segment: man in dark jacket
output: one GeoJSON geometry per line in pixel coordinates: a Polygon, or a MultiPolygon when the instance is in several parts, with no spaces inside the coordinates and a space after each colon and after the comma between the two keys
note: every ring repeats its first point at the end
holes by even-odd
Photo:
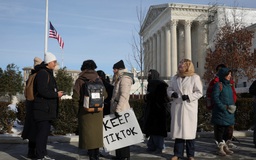
{"type": "Polygon", "coordinates": [[[168,84],[165,82],[159,79],[159,74],[156,70],[150,69],[148,75],[148,80],[147,93],[145,99],[146,104],[145,114],[145,118],[144,131],[147,137],[149,135],[149,139],[147,143],[147,150],[151,152],[156,151],[154,152],[160,153],[164,152],[165,147],[164,143],[164,139],[167,135],[166,117],[167,113],[166,106],[169,101],[168,98],[167,94],[167,90],[168,84]]]}
{"type": "Polygon", "coordinates": [[[57,85],[53,74],[53,70],[54,70],[57,64],[56,56],[49,52],[48,51],[45,55],[44,59],[44,63],[41,64],[39,68],[40,68],[35,78],[34,83],[34,92],[35,96],[33,108],[33,112],[34,118],[36,125],[36,153],[37,159],[42,160],[54,160],[47,155],[47,151],[46,147],[47,147],[48,136],[50,132],[51,122],[57,118],[57,116],[58,104],[59,100],[63,95],[63,91],[58,91],[57,85]]]}

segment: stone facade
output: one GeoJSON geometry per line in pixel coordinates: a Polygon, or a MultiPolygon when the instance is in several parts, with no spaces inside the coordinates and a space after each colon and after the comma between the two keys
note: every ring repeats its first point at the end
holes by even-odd
{"type": "Polygon", "coordinates": [[[167,80],[171,77],[176,74],[179,60],[184,58],[191,59],[195,67],[196,72],[202,77],[205,71],[204,69],[206,52],[207,48],[211,48],[214,49],[213,41],[218,30],[227,21],[232,21],[234,16],[241,21],[238,22],[245,26],[249,26],[256,23],[256,9],[236,8],[220,6],[185,4],[171,4],[163,4],[151,6],[149,9],[141,29],[140,34],[143,38],[144,54],[145,61],[144,66],[145,72],[151,69],[155,69],[159,71],[161,78],[167,80]]]}

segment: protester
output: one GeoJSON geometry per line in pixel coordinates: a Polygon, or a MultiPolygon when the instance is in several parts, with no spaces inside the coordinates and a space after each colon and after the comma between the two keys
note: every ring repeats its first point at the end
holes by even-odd
{"type": "MultiPolygon", "coordinates": [[[[110,83],[109,79],[107,79],[105,72],[101,70],[98,70],[97,72],[104,85],[105,88],[108,96],[104,99],[104,103],[103,116],[111,114],[110,113],[110,104],[112,96],[114,86],[111,84],[110,83]]],[[[107,153],[104,149],[100,152],[100,156],[107,158],[109,158],[114,157],[110,155],[108,151],[107,153]]]]}
{"type": "Polygon", "coordinates": [[[55,56],[51,52],[46,52],[44,58],[44,63],[43,63],[38,67],[39,71],[38,71],[34,81],[35,90],[35,97],[33,107],[33,113],[35,121],[36,127],[36,156],[38,160],[54,160],[47,155],[47,144],[48,136],[50,132],[51,125],[53,120],[55,120],[57,117],[59,98],[63,97],[63,91],[58,91],[57,85],[53,74],[53,70],[54,70],[57,64],[57,60],[55,56]]]}
{"type": "MultiPolygon", "coordinates": [[[[79,148],[88,150],[88,153],[90,160],[99,160],[99,148],[103,147],[103,111],[91,113],[86,111],[83,106],[83,101],[84,97],[85,96],[81,95],[83,87],[82,87],[85,82],[85,80],[91,81],[95,81],[99,77],[96,71],[95,70],[97,67],[96,63],[92,60],[85,60],[82,65],[81,67],[81,71],[82,71],[79,75],[78,79],[77,79],[73,88],[73,93],[72,98],[75,111],[78,117],[79,137],[79,148]]],[[[103,97],[107,97],[106,93],[103,97]]]]}
{"type": "MultiPolygon", "coordinates": [[[[217,75],[218,71],[222,68],[227,68],[226,65],[222,64],[219,64],[216,68],[216,73],[215,77],[211,80],[208,86],[206,93],[208,103],[212,104],[212,107],[214,107],[214,103],[213,103],[211,98],[213,87],[215,83],[219,82],[219,77],[217,75]]],[[[234,129],[234,125],[230,125],[224,134],[224,139],[229,148],[237,148],[237,147],[232,141],[234,137],[233,134],[234,129]]],[[[236,91],[235,88],[235,84],[233,80],[232,81],[232,77],[230,80],[230,84],[232,89],[233,95],[234,103],[236,103],[237,97],[236,91]]]]}
{"type": "MultiPolygon", "coordinates": [[[[27,157],[32,159],[35,158],[36,158],[36,131],[34,118],[33,113],[33,100],[30,100],[26,99],[25,104],[26,110],[25,121],[21,137],[24,139],[28,139],[28,150],[27,157]]],[[[35,57],[34,60],[34,67],[31,71],[31,72],[30,76],[38,72],[40,64],[42,63],[42,59],[38,57],[35,57]]]]}
{"type": "Polygon", "coordinates": [[[148,78],[147,93],[145,97],[146,106],[145,113],[145,117],[144,132],[149,139],[147,143],[147,151],[151,152],[160,153],[164,153],[165,149],[164,138],[167,137],[167,131],[166,120],[167,116],[166,106],[169,101],[167,94],[167,90],[168,84],[162,80],[159,79],[159,73],[155,70],[151,69],[148,73],[148,78]]]}
{"type": "MultiPolygon", "coordinates": [[[[114,82],[113,81],[114,85],[113,93],[111,101],[111,113],[114,113],[118,118],[120,112],[125,111],[130,109],[129,100],[130,96],[130,92],[132,84],[134,83],[133,74],[128,72],[127,68],[126,70],[125,67],[124,63],[121,59],[120,61],[114,64],[113,67],[113,71],[116,72],[116,78],[114,82]]],[[[130,148],[131,147],[127,146],[123,148],[121,148],[116,150],[116,159],[119,160],[129,160],[130,158],[130,148]]]]}
{"type": "Polygon", "coordinates": [[[233,153],[226,144],[224,137],[228,130],[229,126],[234,125],[235,121],[234,113],[236,109],[235,103],[234,102],[232,89],[230,83],[231,76],[231,72],[232,71],[227,68],[221,68],[217,74],[219,78],[219,83],[215,83],[212,94],[212,99],[214,103],[214,107],[212,111],[212,117],[211,122],[213,123],[214,127],[214,137],[219,149],[218,154],[224,156],[227,154],[231,154],[233,153]]]}
{"type": "Polygon", "coordinates": [[[249,92],[252,96],[253,94],[253,107],[254,115],[253,124],[254,122],[253,126],[254,124],[253,139],[254,146],[256,149],[256,79],[251,85],[249,88],[249,92]]]}
{"type": "Polygon", "coordinates": [[[104,100],[104,104],[103,115],[109,115],[110,113],[110,103],[112,96],[114,86],[108,82],[108,80],[106,78],[106,74],[103,72],[105,71],[99,70],[97,72],[103,83],[108,95],[104,100]]]}
{"type": "Polygon", "coordinates": [[[174,155],[171,160],[176,160],[183,157],[184,151],[184,142],[186,145],[186,150],[187,156],[189,160],[193,160],[195,155],[195,140],[197,128],[198,110],[198,99],[202,97],[203,93],[203,88],[202,83],[200,78],[194,71],[194,66],[191,60],[186,59],[182,59],[179,63],[178,70],[177,74],[171,79],[170,84],[167,90],[168,96],[173,99],[171,107],[171,130],[170,134],[173,139],[175,139],[174,150],[174,155]]]}

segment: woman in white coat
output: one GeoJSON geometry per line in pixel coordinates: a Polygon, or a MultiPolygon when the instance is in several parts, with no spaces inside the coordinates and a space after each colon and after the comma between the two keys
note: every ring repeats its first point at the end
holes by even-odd
{"type": "Polygon", "coordinates": [[[177,160],[183,156],[184,152],[184,145],[186,142],[186,150],[187,156],[189,160],[194,160],[195,147],[194,140],[196,136],[197,125],[198,113],[198,99],[202,97],[203,93],[203,88],[202,83],[200,78],[194,71],[194,67],[192,61],[187,59],[184,59],[179,62],[178,71],[176,75],[171,79],[169,86],[167,90],[169,97],[173,99],[171,110],[171,138],[175,139],[174,150],[174,155],[171,160],[177,160]]]}

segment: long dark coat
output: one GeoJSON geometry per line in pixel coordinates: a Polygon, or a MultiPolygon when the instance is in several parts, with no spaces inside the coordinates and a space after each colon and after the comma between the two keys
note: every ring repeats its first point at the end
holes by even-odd
{"type": "MultiPolygon", "coordinates": [[[[147,136],[154,135],[167,137],[167,126],[166,124],[167,114],[166,106],[169,101],[168,98],[167,94],[167,90],[168,84],[165,82],[161,80],[157,79],[152,79],[148,81],[148,83],[146,99],[145,119],[144,126],[144,132],[147,136]]],[[[151,70],[152,74],[154,73],[151,70]]],[[[152,76],[155,77],[155,75],[152,76]]]]}
{"type": "Polygon", "coordinates": [[[84,149],[92,149],[99,148],[103,147],[103,113],[102,111],[97,113],[89,113],[84,110],[82,102],[83,102],[83,97],[80,97],[82,89],[82,86],[85,78],[91,80],[95,81],[94,80],[99,77],[96,71],[92,70],[84,70],[79,74],[79,78],[76,80],[74,88],[72,97],[75,111],[77,113],[78,117],[79,137],[79,148],[84,149]]]}

